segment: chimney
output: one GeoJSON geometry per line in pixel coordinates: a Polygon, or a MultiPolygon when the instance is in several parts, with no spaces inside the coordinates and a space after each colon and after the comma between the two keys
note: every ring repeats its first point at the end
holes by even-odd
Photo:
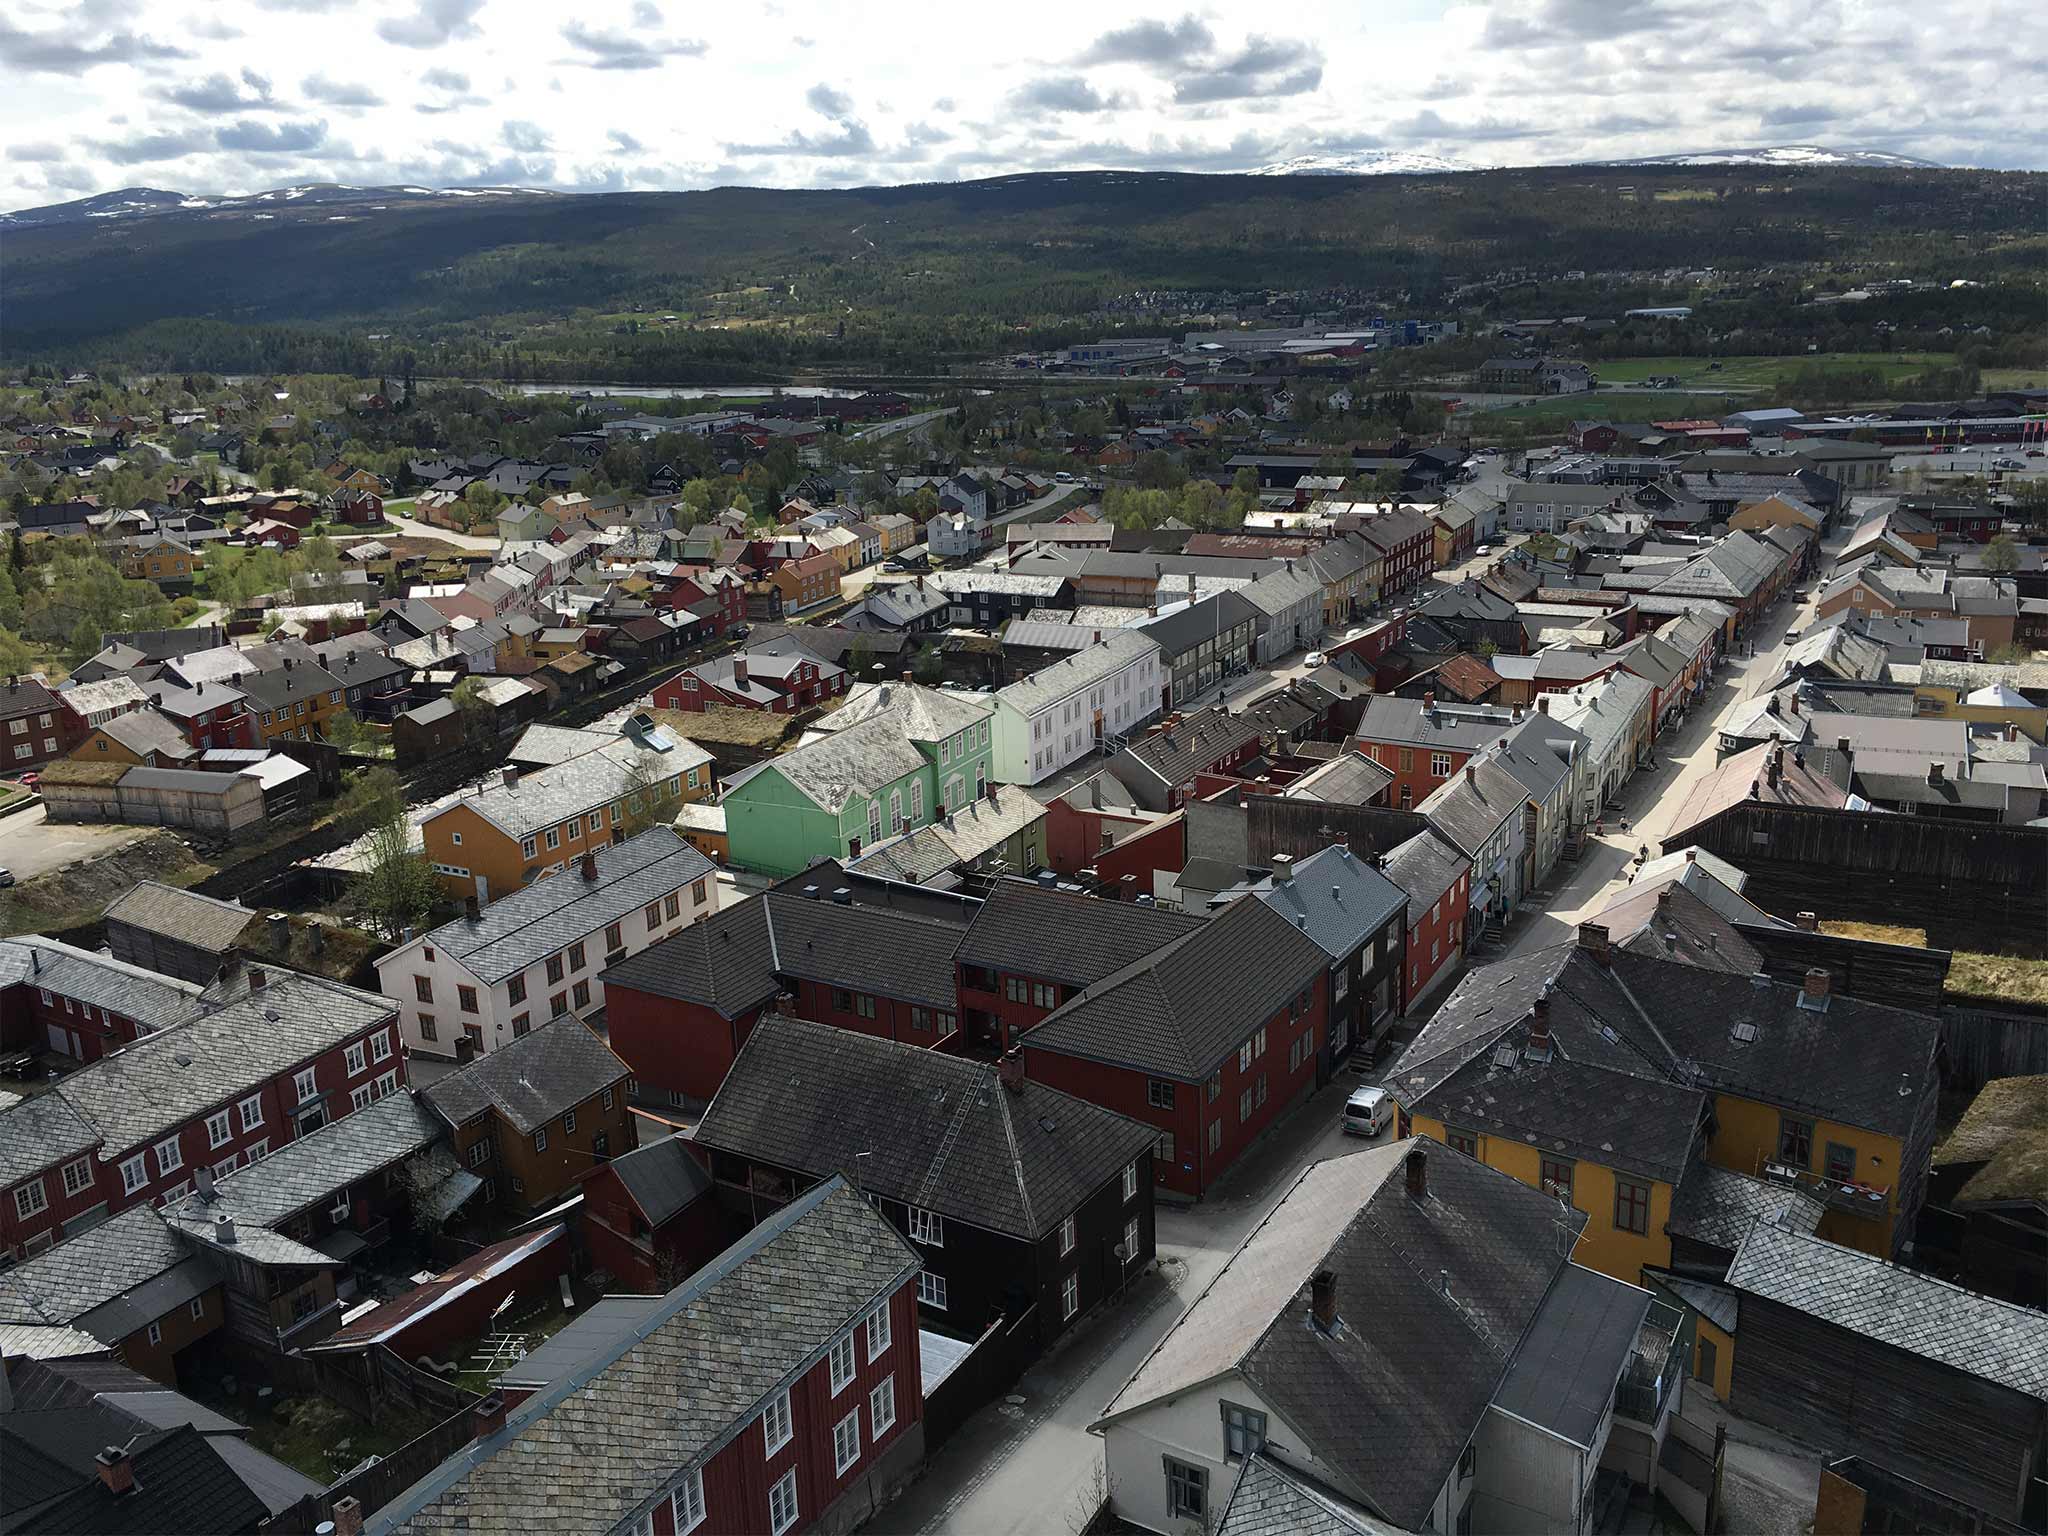
{"type": "Polygon", "coordinates": [[[1799,697],[1795,692],[1790,696],[1789,705],[1791,714],[1796,717],[1800,714],[1800,702],[1799,697]]]}
{"type": "Polygon", "coordinates": [[[1603,967],[1611,965],[1610,931],[1606,926],[1593,923],[1580,923],[1577,928],[1577,947],[1587,952],[1603,967]]]}
{"type": "Polygon", "coordinates": [[[215,1228],[215,1241],[224,1246],[234,1246],[237,1242],[237,1235],[233,1218],[225,1213],[216,1217],[215,1228]]]}
{"type": "Polygon", "coordinates": [[[1465,769],[1465,774],[1468,785],[1476,786],[1476,767],[1468,763],[1465,769]]]}
{"type": "Polygon", "coordinates": [[[494,1392],[471,1407],[471,1427],[475,1438],[480,1440],[496,1432],[505,1425],[507,1411],[507,1405],[502,1394],[494,1392]]]}
{"type": "Polygon", "coordinates": [[[336,1500],[331,1509],[334,1536],[360,1536],[363,1522],[363,1511],[359,1500],[352,1496],[336,1500]]]}
{"type": "Polygon", "coordinates": [[[1334,1329],[1337,1320],[1336,1307],[1337,1277],[1333,1269],[1323,1268],[1313,1273],[1310,1284],[1310,1303],[1311,1317],[1318,1328],[1327,1333],[1334,1329]]]}
{"type": "Polygon", "coordinates": [[[267,984],[267,972],[260,966],[249,966],[247,973],[249,991],[253,993],[264,989],[267,984]]]}
{"type": "Polygon", "coordinates": [[[480,900],[473,892],[464,897],[464,914],[467,921],[471,923],[480,922],[480,900]]]}
{"type": "Polygon", "coordinates": [[[583,880],[587,883],[596,883],[598,876],[596,857],[594,852],[586,849],[581,857],[581,873],[583,880]]]}
{"type": "Polygon", "coordinates": [[[906,684],[911,684],[914,680],[912,671],[908,670],[904,670],[900,675],[901,681],[906,684]]]}
{"type": "Polygon", "coordinates": [[[1807,969],[1804,975],[1802,987],[1803,999],[1815,1003],[1823,1002],[1829,997],[1831,985],[1831,974],[1826,969],[1816,967],[1807,969]]]}
{"type": "Polygon", "coordinates": [[[998,1078],[1005,1090],[1014,1096],[1022,1096],[1025,1085],[1025,1070],[1021,1056],[1015,1049],[1003,1054],[998,1063],[998,1078]]]}
{"type": "Polygon", "coordinates": [[[1539,696],[1536,702],[1538,712],[1546,716],[1549,714],[1549,698],[1547,694],[1539,696]]]}
{"type": "Polygon", "coordinates": [[[1276,884],[1286,883],[1292,880],[1294,860],[1291,855],[1279,854],[1272,858],[1272,877],[1276,884]]]}
{"type": "Polygon", "coordinates": [[[1687,864],[1692,864],[1697,862],[1697,848],[1688,848],[1685,852],[1684,858],[1687,864]]]}
{"type": "Polygon", "coordinates": [[[1436,710],[1437,700],[1434,691],[1425,691],[1423,698],[1425,712],[1433,714],[1436,710]]]}
{"type": "Polygon", "coordinates": [[[111,1495],[118,1497],[129,1494],[136,1488],[132,1465],[128,1451],[119,1445],[109,1445],[95,1457],[100,1480],[111,1495]]]}
{"type": "Polygon", "coordinates": [[[1944,781],[1944,767],[1941,762],[1937,761],[1929,763],[1927,775],[1927,783],[1933,787],[1940,787],[1944,781]]]}
{"type": "Polygon", "coordinates": [[[1421,1200],[1427,1197],[1427,1153],[1422,1142],[1418,1139],[1411,1147],[1404,1159],[1406,1191],[1411,1198],[1421,1200]]]}
{"type": "Polygon", "coordinates": [[[1668,884],[1659,889],[1656,895],[1656,907],[1659,915],[1668,918],[1672,900],[1672,887],[1668,884]]]}
{"type": "Polygon", "coordinates": [[[519,779],[519,769],[512,765],[505,765],[502,770],[502,786],[508,790],[517,790],[519,779]]]}
{"type": "Polygon", "coordinates": [[[1528,1043],[1530,1054],[1547,1058],[1551,1049],[1550,1022],[1551,1002],[1547,984],[1539,993],[1532,1007],[1528,1043]]]}
{"type": "Polygon", "coordinates": [[[748,681],[748,667],[746,657],[742,655],[736,655],[733,659],[733,673],[735,684],[744,688],[748,681]]]}

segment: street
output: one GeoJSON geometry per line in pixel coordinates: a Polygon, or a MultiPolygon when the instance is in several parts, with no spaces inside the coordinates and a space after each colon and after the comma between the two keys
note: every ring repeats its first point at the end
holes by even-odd
{"type": "MultiPolygon", "coordinates": [[[[1344,1098],[1361,1079],[1342,1071],[1270,1132],[1202,1203],[1192,1206],[1158,1204],[1158,1273],[1133,1286],[1132,1296],[1084,1325],[1061,1349],[1029,1370],[1008,1397],[981,1410],[932,1458],[924,1477],[881,1517],[878,1528],[894,1532],[966,1532],[994,1536],[1074,1529],[1100,1495],[1101,1446],[1085,1428],[1307,1165],[1367,1145],[1342,1133],[1338,1121],[1344,1098]]],[[[1637,774],[1621,795],[1632,824],[1626,835],[1615,825],[1587,842],[1587,852],[1541,907],[1527,906],[1515,916],[1506,954],[1567,942],[1579,921],[1603,909],[1625,885],[1637,848],[1657,840],[1695,781],[1714,766],[1718,719],[1770,680],[1787,627],[1811,621],[1811,599],[1784,599],[1756,625],[1757,655],[1725,658],[1709,692],[1680,725],[1659,741],[1656,767],[1637,774]]],[[[1042,799],[1101,765],[1092,759],[1032,792],[1042,799]]],[[[1243,684],[1263,689],[1299,665],[1298,655],[1277,672],[1256,671],[1243,684]]]]}
{"type": "Polygon", "coordinates": [[[0,865],[21,881],[99,855],[148,835],[156,828],[115,824],[50,824],[45,806],[39,804],[28,810],[0,819],[0,865]]]}

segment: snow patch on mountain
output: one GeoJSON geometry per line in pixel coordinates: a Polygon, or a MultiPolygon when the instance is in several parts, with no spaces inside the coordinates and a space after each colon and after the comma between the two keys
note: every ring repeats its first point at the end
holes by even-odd
{"type": "Polygon", "coordinates": [[[1347,153],[1302,155],[1257,168],[1247,174],[1266,176],[1321,175],[1330,176],[1401,175],[1428,175],[1462,172],[1488,167],[1417,151],[1368,150],[1347,153]]]}

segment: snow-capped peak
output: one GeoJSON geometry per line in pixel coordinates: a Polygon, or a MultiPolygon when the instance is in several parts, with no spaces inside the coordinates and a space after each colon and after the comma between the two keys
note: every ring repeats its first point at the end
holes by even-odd
{"type": "Polygon", "coordinates": [[[1941,168],[1938,162],[1882,151],[1851,148],[1838,148],[1806,144],[1689,152],[1602,162],[1614,165],[1666,165],[1688,167],[1704,167],[1724,165],[1751,165],[1806,167],[1941,168]]]}
{"type": "Polygon", "coordinates": [[[1367,150],[1337,154],[1311,154],[1298,156],[1258,168],[1248,174],[1268,176],[1321,175],[1336,176],[1445,174],[1488,168],[1417,151],[1367,150]]]}

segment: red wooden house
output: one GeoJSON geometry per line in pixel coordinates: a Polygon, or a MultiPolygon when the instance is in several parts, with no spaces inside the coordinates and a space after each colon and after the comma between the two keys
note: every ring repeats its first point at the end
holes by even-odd
{"type": "Polygon", "coordinates": [[[745,1224],[725,1213],[711,1197],[711,1178],[680,1138],[670,1135],[581,1173],[583,1202],[580,1213],[581,1236],[592,1266],[612,1274],[621,1289],[657,1293],[709,1262],[745,1224]]]}
{"type": "Polygon", "coordinates": [[[426,1356],[441,1360],[454,1357],[489,1329],[494,1314],[505,1302],[552,1300],[573,1259],[568,1229],[558,1222],[483,1248],[415,1288],[369,1309],[307,1351],[314,1355],[347,1354],[385,1347],[409,1362],[426,1356]]]}
{"type": "Polygon", "coordinates": [[[1441,981],[1455,974],[1466,940],[1465,924],[1469,905],[1470,860],[1457,848],[1430,828],[1391,849],[1384,857],[1381,870],[1407,893],[1404,963],[1399,990],[1399,1006],[1405,1013],[1441,981]]]}
{"type": "Polygon", "coordinates": [[[1028,1077],[1144,1122],[1158,1133],[1153,1166],[1159,1186],[1198,1199],[1266,1129],[1315,1086],[1318,1060],[1329,1028],[1329,956],[1307,933],[1256,897],[1242,897],[1145,958],[1092,984],[1023,1035],[1020,1044],[1028,1077]]]}
{"type": "Polygon", "coordinates": [[[791,715],[846,693],[848,677],[843,667],[808,654],[793,640],[782,640],[758,650],[730,653],[689,666],[655,687],[654,702],[659,707],[698,713],[716,705],[791,715]]]}
{"type": "Polygon", "coordinates": [[[891,1498],[923,1462],[925,1441],[917,1302],[920,1255],[839,1175],[804,1191],[678,1288],[656,1298],[608,1298],[513,1367],[474,1412],[475,1439],[372,1515],[362,1529],[374,1535],[466,1525],[474,1529],[522,1529],[574,1489],[576,1529],[678,1536],[691,1531],[800,1533],[850,1530],[891,1498]]]}

